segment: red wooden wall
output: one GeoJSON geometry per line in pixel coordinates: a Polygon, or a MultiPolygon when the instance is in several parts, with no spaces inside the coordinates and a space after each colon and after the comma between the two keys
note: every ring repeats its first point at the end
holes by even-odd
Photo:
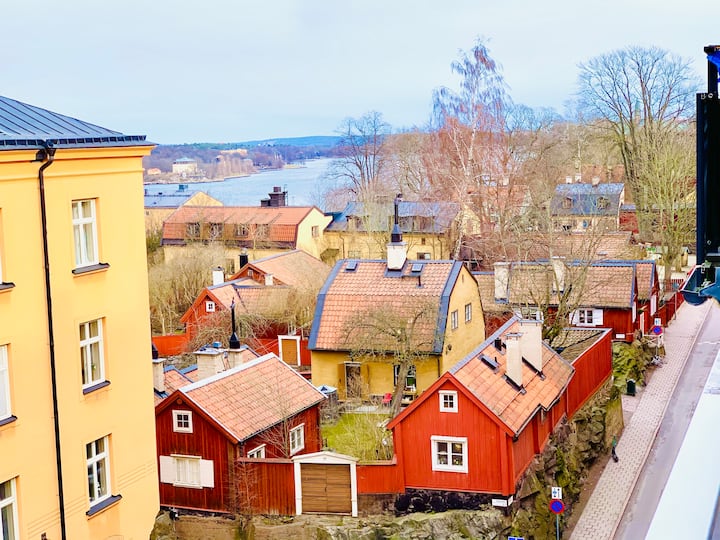
{"type": "Polygon", "coordinates": [[[391,461],[387,461],[364,464],[360,464],[356,465],[358,494],[382,494],[403,493],[405,490],[401,470],[397,463],[396,458],[391,461]]]}
{"type": "Polygon", "coordinates": [[[567,408],[568,416],[572,417],[597,390],[612,374],[612,333],[606,333],[590,350],[586,351],[572,362],[575,372],[569,384],[566,392],[567,398],[567,408]]]}
{"type": "Polygon", "coordinates": [[[630,308],[626,309],[619,309],[605,308],[603,311],[603,322],[602,327],[608,327],[613,329],[613,339],[616,334],[625,334],[624,341],[632,342],[634,338],[634,324],[632,321],[632,312],[630,308]]]}
{"type": "Polygon", "coordinates": [[[214,488],[204,488],[200,489],[177,487],[167,483],[160,483],[160,503],[164,506],[171,506],[219,511],[228,511],[232,504],[232,496],[228,480],[229,476],[229,464],[233,461],[235,454],[234,444],[190,404],[185,401],[182,396],[175,395],[172,404],[156,414],[156,435],[158,456],[175,454],[199,456],[206,460],[212,460],[214,465],[214,488]],[[192,410],[193,433],[179,433],[173,431],[172,410],[192,410]]]}
{"type": "Polygon", "coordinates": [[[184,334],[173,334],[157,336],[152,336],[152,342],[157,349],[160,357],[165,357],[178,355],[186,352],[187,346],[189,339],[188,334],[182,333],[184,334]]]}
{"type": "Polygon", "coordinates": [[[297,426],[304,423],[305,448],[297,454],[313,453],[321,450],[322,444],[319,426],[320,422],[319,404],[289,419],[285,425],[281,424],[260,433],[243,442],[241,448],[241,454],[244,458],[248,452],[265,443],[266,458],[278,458],[285,457],[289,448],[282,449],[289,444],[287,432],[297,426]]]}
{"type": "Polygon", "coordinates": [[[241,511],[248,509],[257,514],[284,515],[294,515],[296,510],[295,503],[294,463],[288,459],[269,459],[257,460],[241,458],[237,460],[235,471],[238,498],[241,511]]]}

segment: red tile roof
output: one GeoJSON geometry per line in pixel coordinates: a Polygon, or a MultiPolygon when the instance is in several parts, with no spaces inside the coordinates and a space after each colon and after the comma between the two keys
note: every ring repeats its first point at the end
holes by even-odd
{"type": "Polygon", "coordinates": [[[649,301],[653,293],[655,285],[658,280],[656,270],[655,261],[651,260],[635,261],[637,277],[638,293],[638,300],[645,301],[649,301]]]}
{"type": "Polygon", "coordinates": [[[286,253],[276,254],[250,262],[244,268],[239,270],[231,279],[232,280],[248,275],[248,268],[263,275],[272,274],[274,282],[278,284],[287,285],[302,289],[312,289],[319,290],[322,286],[329,274],[331,269],[326,263],[301,250],[294,250],[286,253]]]}
{"type": "Polygon", "coordinates": [[[181,388],[180,392],[218,422],[227,432],[239,442],[267,429],[300,412],[321,402],[324,398],[323,394],[294,370],[273,354],[268,354],[234,368],[181,388]]]}
{"type": "MultiPolygon", "coordinates": [[[[349,350],[353,348],[349,331],[353,328],[358,317],[365,313],[382,312],[390,317],[408,317],[422,313],[412,336],[416,349],[423,352],[439,353],[442,347],[441,338],[445,331],[444,324],[447,313],[443,313],[449,293],[462,268],[462,263],[455,261],[407,261],[402,271],[397,273],[388,272],[386,261],[372,260],[342,260],[337,263],[320,293],[310,337],[310,350],[349,350]],[[411,272],[413,264],[422,264],[422,272],[411,272]],[[356,266],[350,271],[348,264],[356,266]]],[[[395,346],[392,338],[388,336],[386,350],[393,350],[395,346]]],[[[377,332],[377,339],[383,339],[377,332]]]]}
{"type": "Polygon", "coordinates": [[[525,425],[540,407],[547,411],[561,395],[568,384],[574,372],[574,368],[546,344],[542,343],[543,359],[543,378],[533,369],[523,362],[522,369],[523,393],[505,380],[507,358],[503,347],[499,351],[494,344],[496,337],[504,340],[508,333],[522,332],[519,319],[514,317],[491,336],[470,355],[450,369],[450,373],[480,401],[485,405],[516,434],[520,433],[525,425]],[[483,354],[497,362],[499,368],[495,370],[480,358],[483,354]]]}

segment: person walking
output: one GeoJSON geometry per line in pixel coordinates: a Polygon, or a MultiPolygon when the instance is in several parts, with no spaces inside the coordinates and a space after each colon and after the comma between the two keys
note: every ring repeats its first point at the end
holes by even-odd
{"type": "Polygon", "coordinates": [[[615,435],[613,435],[611,446],[611,454],[612,458],[615,462],[619,462],[619,458],[616,453],[617,439],[615,435]]]}

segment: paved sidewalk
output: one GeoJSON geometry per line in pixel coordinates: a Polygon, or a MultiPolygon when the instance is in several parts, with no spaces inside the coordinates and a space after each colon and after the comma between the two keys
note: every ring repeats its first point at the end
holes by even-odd
{"type": "Polygon", "coordinates": [[[680,307],[675,318],[664,331],[665,363],[661,368],[655,370],[638,401],[637,406],[618,441],[617,452],[620,458],[618,463],[610,462],[599,479],[581,516],[572,533],[571,540],[612,540],[658,431],[668,403],[700,329],[713,303],[708,301],[700,306],[693,306],[686,303],[680,307]]]}

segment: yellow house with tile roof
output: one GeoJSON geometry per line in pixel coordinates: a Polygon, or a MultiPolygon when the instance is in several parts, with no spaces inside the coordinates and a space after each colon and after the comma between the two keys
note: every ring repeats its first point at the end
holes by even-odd
{"type": "Polygon", "coordinates": [[[312,382],[317,386],[326,385],[338,388],[340,399],[367,398],[393,393],[397,385],[405,386],[410,400],[424,390],[486,338],[483,315],[477,282],[462,262],[443,260],[406,260],[406,248],[397,225],[388,245],[388,260],[342,260],[337,262],[319,294],[308,346],[312,356],[312,382]],[[409,351],[414,357],[414,367],[405,381],[398,381],[399,368],[396,359],[409,351]]]}
{"type": "Polygon", "coordinates": [[[155,444],[148,294],[143,215],[142,157],[150,153],[153,145],[142,136],[126,135],[0,96],[0,502],[3,539],[51,539],[148,538],[159,506],[155,444]]]}

